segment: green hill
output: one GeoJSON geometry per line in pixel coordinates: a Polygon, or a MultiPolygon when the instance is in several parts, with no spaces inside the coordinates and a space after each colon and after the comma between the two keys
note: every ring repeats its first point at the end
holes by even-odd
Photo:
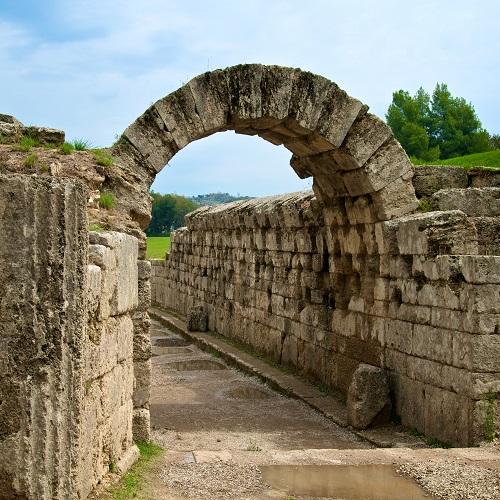
{"type": "Polygon", "coordinates": [[[500,150],[495,150],[487,152],[472,154],[464,156],[452,158],[444,160],[438,160],[431,162],[427,162],[413,158],[412,161],[415,165],[428,165],[430,164],[435,165],[458,166],[467,168],[478,167],[484,167],[494,169],[500,169],[500,150]]]}

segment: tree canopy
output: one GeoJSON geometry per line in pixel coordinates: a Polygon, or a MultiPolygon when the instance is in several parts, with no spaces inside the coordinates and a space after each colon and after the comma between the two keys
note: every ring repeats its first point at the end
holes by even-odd
{"type": "Polygon", "coordinates": [[[493,149],[488,132],[484,130],[472,104],[467,102],[464,98],[452,96],[446,84],[437,84],[431,97],[422,87],[412,96],[408,91],[400,90],[393,93],[393,100],[387,111],[386,120],[397,138],[409,156],[429,161],[449,158],[487,151],[493,149]]]}
{"type": "Polygon", "coordinates": [[[171,230],[175,229],[184,225],[184,218],[186,214],[198,208],[197,204],[182,196],[171,194],[162,194],[151,191],[152,201],[152,218],[149,226],[146,231],[147,236],[166,236],[170,234],[171,230]]]}

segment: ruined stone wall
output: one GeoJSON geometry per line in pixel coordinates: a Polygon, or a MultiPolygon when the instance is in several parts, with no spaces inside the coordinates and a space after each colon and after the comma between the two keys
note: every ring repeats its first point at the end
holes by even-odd
{"type": "Polygon", "coordinates": [[[85,269],[87,256],[86,215],[86,190],[80,185],[71,181],[60,182],[28,176],[0,177],[0,449],[0,498],[76,498],[76,480],[79,464],[79,427],[82,417],[82,363],[84,358],[85,304],[85,269]]]}
{"type": "Polygon", "coordinates": [[[134,330],[133,315],[138,305],[138,268],[137,264],[138,240],[132,236],[116,232],[92,233],[88,236],[90,240],[86,290],[87,320],[84,338],[82,419],[78,430],[80,435],[79,496],[85,498],[110,470],[117,471],[121,461],[133,460],[136,450],[133,445],[132,430],[134,374],[133,352],[134,340],[134,330]]]}
{"type": "Polygon", "coordinates": [[[85,498],[99,481],[111,470],[119,471],[127,468],[137,456],[131,433],[147,439],[149,432],[147,361],[141,361],[143,370],[134,385],[134,364],[142,329],[147,324],[148,286],[143,283],[150,263],[138,264],[138,242],[135,237],[116,232],[90,233],[90,247],[87,214],[88,190],[78,181],[20,175],[0,176],[0,454],[0,498],[85,498]]]}
{"type": "MultiPolygon", "coordinates": [[[[495,402],[500,386],[500,256],[477,255],[486,244],[493,255],[500,253],[494,241],[479,241],[476,215],[469,216],[462,200],[477,194],[473,191],[452,197],[461,209],[415,214],[384,222],[371,222],[361,205],[356,212],[349,200],[338,199],[336,206],[323,210],[311,192],[234,203],[224,206],[200,209],[187,217],[187,227],[173,233],[170,253],[165,261],[153,261],[152,302],[185,314],[193,304],[204,304],[208,312],[210,329],[248,344],[282,364],[295,366],[303,373],[346,393],[355,369],[362,362],[389,369],[395,412],[404,424],[446,442],[464,445],[478,443],[491,429],[492,415],[496,414],[498,431],[498,406],[495,402]]],[[[498,205],[492,204],[489,214],[498,226],[498,205]]]]}

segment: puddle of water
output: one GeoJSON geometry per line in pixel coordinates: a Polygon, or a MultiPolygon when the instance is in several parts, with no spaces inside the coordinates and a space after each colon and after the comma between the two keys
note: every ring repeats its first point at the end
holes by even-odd
{"type": "Polygon", "coordinates": [[[223,370],[227,368],[224,365],[215,361],[208,359],[192,359],[194,360],[177,361],[169,362],[164,364],[167,368],[180,371],[186,371],[209,370],[223,370]]]}
{"type": "Polygon", "coordinates": [[[267,399],[271,397],[268,393],[257,388],[249,387],[239,387],[226,391],[222,396],[235,399],[256,400],[260,400],[267,399]]]}
{"type": "Polygon", "coordinates": [[[160,338],[153,338],[151,342],[153,346],[158,347],[182,347],[190,345],[188,342],[181,338],[173,337],[164,337],[160,338]]]}
{"type": "Polygon", "coordinates": [[[428,495],[414,482],[410,479],[399,476],[391,465],[300,465],[294,466],[280,465],[260,466],[264,482],[277,490],[283,491],[290,495],[320,497],[349,500],[418,500],[433,498],[428,495]]]}

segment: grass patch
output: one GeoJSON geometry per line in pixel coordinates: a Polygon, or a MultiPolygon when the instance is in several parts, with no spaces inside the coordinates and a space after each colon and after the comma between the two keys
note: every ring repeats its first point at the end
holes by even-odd
{"type": "Polygon", "coordinates": [[[115,197],[112,193],[108,192],[101,192],[100,195],[99,202],[99,206],[107,210],[111,210],[114,206],[116,201],[115,197]]]}
{"type": "Polygon", "coordinates": [[[48,173],[50,170],[50,168],[48,164],[44,161],[41,161],[39,165],[39,169],[40,173],[48,173]]]}
{"type": "Polygon", "coordinates": [[[17,149],[22,152],[28,152],[34,147],[38,146],[39,144],[37,140],[29,136],[23,136],[20,141],[18,145],[17,149]]]}
{"type": "Polygon", "coordinates": [[[92,232],[98,232],[106,230],[104,229],[106,228],[102,225],[98,223],[93,223],[89,225],[88,230],[92,232]]]}
{"type": "Polygon", "coordinates": [[[71,143],[65,142],[59,148],[59,152],[64,155],[68,155],[72,153],[74,149],[74,147],[71,143]]]}
{"type": "Polygon", "coordinates": [[[105,151],[101,149],[93,149],[92,153],[97,164],[103,166],[107,167],[112,165],[113,163],[113,159],[111,155],[105,151]]]}
{"type": "Polygon", "coordinates": [[[136,443],[140,452],[140,456],[138,460],[124,476],[118,485],[111,489],[111,497],[115,500],[126,500],[134,498],[137,498],[139,492],[140,492],[143,476],[147,471],[152,461],[163,453],[163,449],[154,443],[142,443],[136,443]]]}
{"type": "Polygon", "coordinates": [[[75,139],[72,143],[73,148],[77,151],[85,151],[89,149],[90,147],[90,142],[83,139],[75,139]]]}
{"type": "Polygon", "coordinates": [[[251,440],[249,444],[246,449],[246,451],[257,452],[258,452],[262,451],[261,447],[258,445],[256,441],[251,440]]]}
{"type": "Polygon", "coordinates": [[[412,157],[411,159],[414,165],[437,165],[461,167],[468,169],[478,167],[482,167],[486,169],[495,171],[500,169],[500,150],[485,152],[468,155],[442,160],[438,160],[430,162],[422,160],[412,157]]]}
{"type": "Polygon", "coordinates": [[[147,242],[146,259],[164,259],[166,254],[170,248],[170,237],[147,237],[147,242]]]}
{"type": "Polygon", "coordinates": [[[25,158],[24,162],[24,166],[27,168],[33,168],[37,162],[38,160],[38,155],[34,153],[32,153],[25,158]]]}
{"type": "Polygon", "coordinates": [[[433,210],[431,202],[427,199],[423,198],[419,200],[419,210],[422,212],[429,212],[433,210]]]}
{"type": "Polygon", "coordinates": [[[423,438],[424,436],[424,434],[414,427],[413,426],[408,432],[410,435],[419,438],[423,438]]]}

